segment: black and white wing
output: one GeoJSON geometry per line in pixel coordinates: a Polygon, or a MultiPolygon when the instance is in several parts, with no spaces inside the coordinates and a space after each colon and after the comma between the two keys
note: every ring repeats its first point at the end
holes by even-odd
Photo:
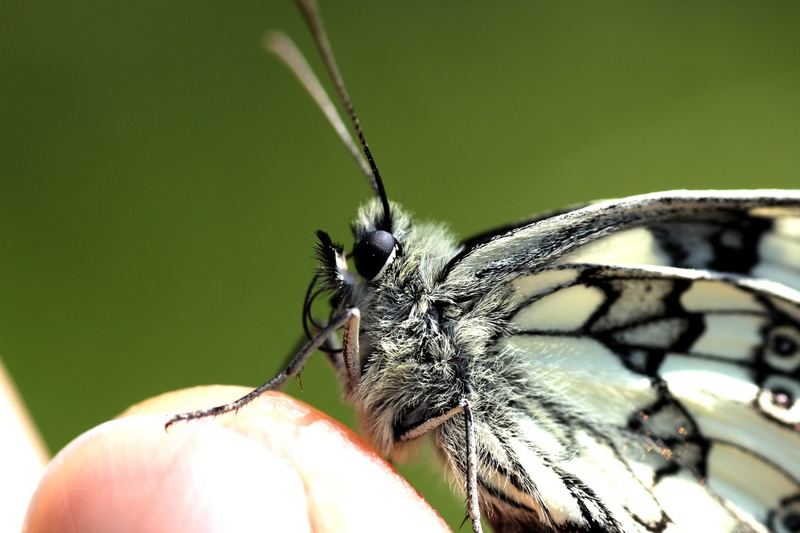
{"type": "Polygon", "coordinates": [[[448,283],[461,284],[479,279],[484,280],[484,290],[493,283],[552,266],[556,263],[644,264],[708,270],[740,274],[776,281],[800,290],[800,190],[754,190],[750,191],[669,191],[600,202],[534,219],[468,240],[462,251],[451,260],[444,272],[448,283]]]}
{"type": "MultiPolygon", "coordinates": [[[[602,518],[605,511],[626,531],[633,527],[653,531],[671,524],[682,531],[727,531],[756,529],[760,523],[775,531],[789,531],[800,515],[800,293],[773,283],[661,267],[627,268],[592,265],[567,265],[516,279],[513,285],[511,328],[495,345],[505,358],[527,359],[536,392],[520,402],[520,419],[562,421],[558,452],[544,461],[560,469],[559,480],[549,487],[531,477],[546,504],[550,493],[565,492],[590,501],[595,497],[602,512],[582,511],[566,529],[582,522],[608,527],[602,518]]],[[[510,449],[542,445],[534,431],[508,438],[510,449]]],[[[513,499],[515,494],[501,489],[502,476],[482,480],[490,489],[513,499]]],[[[499,509],[493,514],[508,516],[507,501],[493,500],[499,509]]],[[[515,504],[528,505],[532,500],[517,494],[515,504]]]]}
{"type": "Polygon", "coordinates": [[[643,531],[800,531],[800,291],[800,193],[791,191],[711,192],[690,193],[681,191],[605,202],[563,213],[477,241],[450,262],[445,283],[482,292],[471,305],[476,309],[503,309],[507,315],[497,317],[498,332],[472,354],[475,369],[503,361],[492,375],[473,375],[478,406],[476,419],[480,459],[479,482],[484,510],[496,529],[510,531],[533,529],[643,531]]]}
{"type": "Polygon", "coordinates": [[[562,263],[646,264],[734,273],[779,282],[787,286],[800,290],[800,215],[791,216],[780,210],[755,209],[716,220],[669,220],[615,233],[582,248],[561,259],[562,263]]]}

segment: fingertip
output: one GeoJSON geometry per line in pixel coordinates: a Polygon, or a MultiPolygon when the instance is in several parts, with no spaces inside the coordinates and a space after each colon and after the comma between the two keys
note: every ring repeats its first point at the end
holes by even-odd
{"type": "Polygon", "coordinates": [[[37,532],[66,531],[198,531],[246,531],[263,529],[267,525],[277,531],[309,531],[307,500],[301,478],[280,455],[237,433],[213,426],[186,429],[173,435],[165,434],[161,417],[135,417],[109,422],[87,433],[60,453],[49,468],[32,501],[26,522],[26,531],[37,532]]]}
{"type": "Polygon", "coordinates": [[[280,454],[304,480],[313,530],[321,532],[358,531],[373,531],[377,528],[383,531],[450,531],[439,514],[381,457],[352,431],[318,410],[284,394],[266,394],[233,417],[228,417],[222,422],[232,429],[239,431],[280,454]]]}
{"type": "Polygon", "coordinates": [[[440,517],[406,481],[347,428],[307,405],[283,394],[266,394],[238,412],[204,420],[180,421],[164,429],[171,414],[232,401],[248,389],[216,386],[175,391],[146,401],[128,410],[122,418],[97,427],[69,444],[52,462],[30,508],[26,531],[231,531],[262,529],[281,531],[349,531],[400,530],[443,531],[448,529],[440,517]]]}

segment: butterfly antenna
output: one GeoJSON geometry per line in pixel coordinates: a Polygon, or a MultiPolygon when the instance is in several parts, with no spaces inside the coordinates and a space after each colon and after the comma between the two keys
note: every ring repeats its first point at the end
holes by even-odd
{"type": "Polygon", "coordinates": [[[340,101],[344,107],[361,146],[371,172],[367,175],[371,182],[372,187],[382,203],[383,212],[382,229],[391,231],[391,219],[390,206],[380,174],[369,147],[338,66],[315,0],[297,0],[298,5],[310,29],[335,88],[340,101]]]}
{"type": "Polygon", "coordinates": [[[357,145],[329,97],[302,54],[290,37],[281,32],[270,32],[265,35],[263,43],[265,49],[278,57],[291,71],[313,99],[353,157],[371,184],[374,183],[373,174],[369,164],[360,151],[357,145]]]}

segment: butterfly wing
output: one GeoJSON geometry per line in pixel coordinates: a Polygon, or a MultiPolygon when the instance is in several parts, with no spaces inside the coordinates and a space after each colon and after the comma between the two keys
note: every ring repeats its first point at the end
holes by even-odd
{"type": "MultiPolygon", "coordinates": [[[[606,202],[545,218],[478,242],[451,261],[446,282],[483,291],[476,308],[498,301],[497,293],[505,290],[503,326],[474,357],[475,369],[503,361],[492,379],[474,378],[478,395],[487,399],[484,411],[478,410],[479,480],[484,508],[496,529],[513,530],[547,526],[557,529],[658,530],[704,530],[792,529],[800,519],[800,295],[789,286],[798,286],[800,194],[794,192],[665,193],[606,202]],[[614,259],[627,265],[573,264],[577,261],[614,259]],[[748,278],[741,274],[776,277],[785,284],[748,278]]],[[[463,453],[455,434],[439,440],[457,475],[465,470],[455,455],[463,453]]]]}
{"type": "Polygon", "coordinates": [[[755,209],[719,219],[699,220],[678,218],[615,233],[590,244],[562,258],[560,263],[643,264],[669,266],[739,274],[779,282],[800,291],[800,213],[783,210],[761,210],[755,209]]]}
{"type": "Polygon", "coordinates": [[[744,274],[780,282],[800,289],[800,191],[768,190],[747,191],[673,191],[635,196],[619,200],[611,200],[541,217],[467,240],[464,247],[449,263],[442,274],[450,285],[480,286],[480,292],[519,275],[549,267],[556,262],[626,264],[645,264],[703,269],[744,274]]]}
{"type": "MultiPolygon", "coordinates": [[[[497,348],[505,354],[534,359],[530,371],[552,384],[552,396],[568,399],[566,408],[581,416],[576,428],[584,434],[577,456],[568,460],[569,472],[579,479],[592,479],[605,469],[592,464],[591,457],[601,454],[610,465],[618,462],[617,481],[638,482],[670,520],[684,528],[704,517],[710,529],[719,530],[721,524],[737,525],[748,515],[778,531],[781,519],[797,508],[800,486],[800,293],[775,284],[669,268],[629,268],[592,265],[570,265],[517,279],[514,283],[512,333],[499,340],[497,348]]],[[[622,497],[623,509],[636,509],[637,491],[630,488],[631,502],[622,497]]],[[[610,493],[595,489],[602,500],[610,493]]]]}

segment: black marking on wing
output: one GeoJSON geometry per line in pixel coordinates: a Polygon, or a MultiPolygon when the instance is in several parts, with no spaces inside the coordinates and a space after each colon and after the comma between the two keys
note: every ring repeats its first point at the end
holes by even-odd
{"type": "Polygon", "coordinates": [[[800,493],[789,497],[782,500],[779,507],[769,512],[767,520],[767,524],[771,531],[800,532],[800,493]]]}
{"type": "Polygon", "coordinates": [[[587,531],[604,531],[613,532],[622,531],[622,527],[594,490],[580,479],[560,468],[554,468],[557,473],[577,503],[580,509],[581,515],[586,524],[583,528],[587,531]],[[587,503],[591,503],[597,510],[600,516],[596,516],[589,508],[587,503]]]}
{"type": "Polygon", "coordinates": [[[656,378],[654,386],[658,393],[658,399],[652,404],[631,415],[628,421],[628,429],[647,438],[655,448],[654,452],[646,456],[650,463],[655,462],[655,482],[657,483],[665,476],[674,474],[684,468],[689,469],[696,478],[703,479],[707,476],[707,461],[711,443],[702,436],[694,419],[682,405],[669,393],[667,384],[656,378]]]}
{"type": "MultiPolygon", "coordinates": [[[[534,480],[530,477],[525,469],[521,464],[516,455],[507,442],[500,438],[500,445],[504,453],[504,459],[508,464],[510,468],[507,468],[499,464],[492,465],[493,470],[504,479],[510,481],[514,488],[523,493],[532,496],[532,498],[541,504],[540,496],[534,480]]],[[[540,505],[545,514],[548,522],[551,518],[544,505],[540,505]]]]}
{"type": "Polygon", "coordinates": [[[671,259],[669,266],[685,268],[698,268],[724,272],[748,274],[759,261],[758,247],[762,237],[774,227],[774,220],[756,216],[734,216],[732,220],[719,223],[702,224],[691,222],[678,222],[654,225],[648,228],[664,251],[668,253],[671,259]]]}
{"type": "MultiPolygon", "coordinates": [[[[593,426],[579,421],[578,426],[608,447],[633,480],[637,482],[642,491],[649,492],[650,489],[643,484],[641,480],[632,469],[627,457],[618,444],[607,435],[593,426]]],[[[673,523],[671,519],[661,507],[659,519],[655,522],[649,521],[641,517],[632,509],[625,507],[626,511],[633,520],[643,526],[646,530],[655,533],[663,532],[667,527],[673,523]]]]}
{"type": "Polygon", "coordinates": [[[644,520],[639,517],[634,513],[631,512],[630,509],[626,509],[634,521],[638,523],[649,532],[656,533],[663,533],[672,523],[672,522],[666,513],[662,510],[660,518],[656,523],[651,523],[644,520]]]}
{"type": "MultiPolygon", "coordinates": [[[[630,370],[657,379],[659,369],[668,351],[686,353],[705,331],[703,313],[688,313],[680,303],[680,298],[691,286],[691,280],[685,279],[670,280],[671,289],[661,300],[663,306],[649,313],[645,311],[639,313],[630,321],[602,324],[600,320],[608,316],[608,312],[612,305],[620,300],[629,283],[634,283],[624,278],[612,279],[602,278],[605,267],[589,267],[579,278],[580,283],[599,288],[605,295],[604,303],[587,322],[578,334],[582,336],[587,335],[598,340],[615,353],[619,354],[622,362],[630,370]],[[668,346],[646,345],[625,342],[624,333],[648,326],[665,326],[673,330],[673,337],[668,346]]],[[[647,277],[638,277],[635,282],[645,284],[640,290],[649,292],[647,277]]],[[[654,278],[653,281],[663,282],[663,278],[654,278]]]]}
{"type": "Polygon", "coordinates": [[[487,481],[483,477],[479,476],[478,481],[481,491],[500,501],[504,504],[512,507],[526,511],[533,514],[538,514],[535,509],[510,497],[487,481]]]}

